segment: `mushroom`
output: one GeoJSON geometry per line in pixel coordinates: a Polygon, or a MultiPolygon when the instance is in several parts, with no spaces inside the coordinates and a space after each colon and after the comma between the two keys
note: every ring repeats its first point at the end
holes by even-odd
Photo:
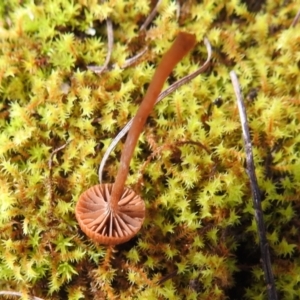
{"type": "Polygon", "coordinates": [[[183,32],[180,32],[170,48],[164,55],[154,74],[145,96],[135,116],[127,137],[121,156],[119,169],[114,184],[99,184],[92,187],[82,193],[76,205],[75,213],[79,224],[84,233],[92,239],[97,242],[108,245],[116,245],[130,240],[140,229],[143,223],[145,216],[145,203],[133,190],[124,186],[129,170],[130,161],[139,137],[144,125],[167,78],[175,66],[192,48],[195,44],[196,40],[195,35],[183,32]]]}

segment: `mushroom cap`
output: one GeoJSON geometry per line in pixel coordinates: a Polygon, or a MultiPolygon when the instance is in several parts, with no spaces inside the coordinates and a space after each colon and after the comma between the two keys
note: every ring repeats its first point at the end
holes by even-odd
{"type": "Polygon", "coordinates": [[[145,216],[145,202],[134,191],[129,188],[125,187],[121,198],[118,203],[118,209],[114,212],[110,205],[110,200],[113,184],[99,184],[94,186],[93,186],[81,194],[76,206],[75,212],[76,218],[81,228],[85,234],[93,240],[102,244],[109,245],[115,245],[123,243],[135,236],[142,226],[145,216]]]}

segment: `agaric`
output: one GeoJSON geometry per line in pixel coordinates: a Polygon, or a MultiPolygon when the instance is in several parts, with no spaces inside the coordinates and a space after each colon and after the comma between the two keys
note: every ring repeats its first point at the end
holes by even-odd
{"type": "Polygon", "coordinates": [[[145,202],[129,188],[125,187],[125,182],[128,175],[130,162],[140,134],[146,121],[167,78],[177,63],[194,47],[196,40],[195,35],[183,32],[180,32],[170,48],[164,55],[154,74],[145,96],[138,110],[128,134],[122,153],[119,170],[114,184],[99,184],[94,186],[82,193],[76,206],[75,214],[81,229],[93,240],[102,244],[113,245],[123,243],[131,239],[140,229],[143,223],[145,216],[145,202]]]}

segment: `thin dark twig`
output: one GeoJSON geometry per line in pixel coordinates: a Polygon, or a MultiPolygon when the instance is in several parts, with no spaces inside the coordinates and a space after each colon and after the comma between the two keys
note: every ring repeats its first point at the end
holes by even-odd
{"type": "Polygon", "coordinates": [[[106,20],[107,30],[108,46],[108,50],[105,62],[103,66],[88,66],[87,68],[93,71],[98,74],[100,74],[104,71],[107,70],[109,62],[110,62],[111,56],[113,49],[114,38],[113,31],[113,26],[112,22],[110,18],[107,18],[106,20]]]}
{"type": "Polygon", "coordinates": [[[141,31],[145,30],[150,23],[151,23],[155,16],[157,12],[158,6],[160,5],[161,1],[162,0],[158,0],[154,8],[148,16],[145,21],[140,28],[139,31],[141,31]]]}
{"type": "MultiPolygon", "coordinates": [[[[104,71],[109,70],[116,68],[117,64],[113,64],[113,65],[109,67],[108,65],[110,60],[113,46],[113,35],[112,24],[110,20],[108,19],[110,23],[111,24],[107,23],[108,41],[108,50],[109,48],[108,54],[106,58],[106,60],[103,66],[88,66],[87,68],[92,71],[98,74],[100,74],[104,71]]],[[[134,56],[125,60],[124,64],[119,68],[124,69],[134,64],[148,51],[148,47],[146,47],[134,56]]],[[[159,0],[152,11],[148,16],[145,21],[140,28],[139,31],[145,30],[147,26],[151,23],[157,12],[157,8],[162,0],[159,0]]]]}
{"type": "MultiPolygon", "coordinates": [[[[22,293],[18,292],[10,291],[0,291],[0,295],[6,295],[15,296],[22,297],[22,293]]],[[[42,300],[44,299],[34,296],[30,296],[30,299],[35,300],[42,300]]]]}
{"type": "Polygon", "coordinates": [[[200,148],[202,148],[209,156],[211,153],[211,152],[205,145],[200,142],[196,142],[191,140],[186,140],[188,141],[179,141],[174,143],[174,145],[180,146],[185,144],[189,144],[197,146],[200,148]]]}
{"type": "Polygon", "coordinates": [[[177,271],[174,271],[169,274],[160,279],[157,283],[157,285],[161,285],[162,284],[166,281],[176,276],[177,275],[177,271]]]}
{"type": "Polygon", "coordinates": [[[291,27],[295,27],[300,17],[300,10],[299,10],[296,15],[291,25],[291,27]]]}
{"type": "MultiPolygon", "coordinates": [[[[148,50],[148,47],[145,47],[144,49],[139,52],[134,56],[125,60],[125,62],[120,67],[120,69],[124,69],[129,67],[136,63],[148,50]]],[[[88,69],[98,74],[101,67],[97,66],[87,66],[88,69]]],[[[105,70],[109,70],[108,71],[115,69],[117,66],[117,64],[113,64],[112,66],[107,66],[105,70]]]]}
{"type": "Polygon", "coordinates": [[[52,206],[54,202],[53,185],[53,179],[52,181],[53,175],[53,167],[52,169],[54,156],[55,155],[60,151],[64,149],[72,140],[70,140],[63,145],[57,148],[51,153],[48,165],[49,169],[49,191],[51,204],[52,206]]]}
{"type": "Polygon", "coordinates": [[[261,195],[256,176],[253,156],[251,140],[248,123],[247,122],[246,110],[244,105],[242,96],[237,76],[235,72],[231,70],[230,75],[233,87],[236,95],[238,108],[241,122],[242,129],[245,148],[246,154],[247,172],[249,177],[253,200],[253,204],[255,212],[255,217],[257,225],[258,230],[262,264],[266,283],[268,298],[270,300],[274,300],[278,299],[275,285],[274,276],[272,271],[271,260],[269,251],[269,247],[266,235],[266,231],[264,222],[263,217],[263,213],[261,205],[261,195]]]}
{"type": "Polygon", "coordinates": [[[176,19],[179,20],[181,12],[181,8],[180,1],[178,0],[176,0],[176,19]]]}
{"type": "MultiPolygon", "coordinates": [[[[109,64],[113,48],[113,28],[112,23],[110,19],[107,19],[107,24],[108,46],[108,53],[106,59],[106,60],[103,66],[87,66],[88,69],[98,74],[101,74],[102,72],[116,68],[117,64],[113,64],[112,66],[108,66],[109,64]]],[[[124,64],[119,68],[124,69],[134,64],[148,51],[148,47],[146,47],[134,56],[125,60],[124,64]]],[[[147,26],[151,23],[157,12],[157,9],[161,1],[162,0],[159,0],[156,4],[154,8],[148,16],[145,21],[140,28],[139,31],[141,31],[145,30],[147,26]]]]}
{"type": "MultiPolygon", "coordinates": [[[[209,66],[212,54],[212,49],[208,39],[204,37],[204,43],[206,47],[208,54],[208,56],[204,64],[197,70],[193,73],[186,76],[179,80],[174,83],[168,88],[165,91],[161,92],[155,104],[159,103],[162,100],[167,96],[180,87],[186,83],[190,81],[200,74],[204,72],[209,66]]],[[[116,146],[120,140],[124,137],[129,130],[132,124],[133,120],[133,117],[123,128],[117,135],[113,140],[105,152],[99,167],[98,174],[99,178],[99,182],[102,183],[102,175],[105,164],[110,154],[116,146]]]]}
{"type": "MultiPolygon", "coordinates": [[[[148,51],[148,47],[145,47],[145,48],[134,56],[125,60],[124,64],[119,68],[123,69],[128,68],[130,66],[134,64],[148,51]]],[[[108,69],[112,69],[116,67],[116,64],[115,64],[112,66],[113,67],[108,69]]]]}
{"type": "MultiPolygon", "coordinates": [[[[144,49],[139,52],[134,56],[125,60],[124,64],[119,68],[123,69],[127,68],[130,66],[134,64],[148,51],[148,47],[146,46],[144,49]]],[[[102,66],[87,66],[88,69],[98,74],[100,74],[104,71],[109,70],[111,70],[117,67],[117,64],[113,64],[112,66],[108,66],[109,60],[106,65],[106,63],[102,66]]]]}

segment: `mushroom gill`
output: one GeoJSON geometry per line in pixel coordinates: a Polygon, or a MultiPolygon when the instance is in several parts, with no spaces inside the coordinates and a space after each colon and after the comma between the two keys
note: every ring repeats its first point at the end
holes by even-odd
{"type": "Polygon", "coordinates": [[[81,195],[76,206],[76,217],[82,230],[93,240],[103,244],[114,245],[126,242],[134,236],[139,230],[145,218],[145,205],[142,199],[131,190],[124,185],[127,178],[131,159],[139,137],[144,125],[167,78],[175,66],[192,48],[195,45],[196,39],[195,35],[183,32],[180,32],[170,48],[164,55],[154,74],[145,96],[134,118],[126,139],[121,156],[120,164],[114,184],[102,184],[91,187],[81,195]]]}
{"type": "Polygon", "coordinates": [[[145,206],[144,202],[134,191],[127,187],[126,186],[118,203],[117,209],[112,210],[110,204],[109,205],[113,184],[100,184],[92,187],[82,193],[77,204],[75,213],[79,224],[84,233],[92,239],[97,242],[108,245],[114,245],[126,242],[132,238],[138,232],[142,225],[145,217],[145,206]]]}

